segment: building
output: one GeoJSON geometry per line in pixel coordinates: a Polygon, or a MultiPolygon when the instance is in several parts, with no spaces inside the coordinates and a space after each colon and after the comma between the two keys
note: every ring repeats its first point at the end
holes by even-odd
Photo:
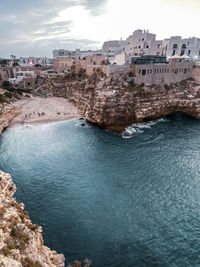
{"type": "Polygon", "coordinates": [[[109,58],[109,61],[111,65],[123,65],[129,63],[131,63],[132,56],[131,55],[124,52],[123,53],[115,55],[115,56],[109,58]]]}
{"type": "Polygon", "coordinates": [[[70,57],[68,58],[58,58],[54,59],[54,63],[53,64],[54,68],[57,73],[66,73],[72,70],[76,72],[77,74],[80,70],[81,69],[85,69],[87,74],[87,72],[89,73],[93,72],[91,70],[98,68],[102,68],[101,66],[105,65],[106,63],[105,57],[101,55],[101,56],[94,55],[92,56],[87,56],[80,60],[81,59],[76,60],[76,59],[70,57]]]}
{"type": "Polygon", "coordinates": [[[125,51],[125,47],[126,41],[120,40],[114,40],[112,41],[107,41],[103,43],[102,50],[103,54],[108,57],[111,57],[121,53],[124,51],[125,51]]]}
{"type": "Polygon", "coordinates": [[[20,66],[23,67],[34,67],[36,65],[40,65],[42,67],[48,67],[52,66],[53,62],[52,59],[45,57],[20,57],[20,66]]]}
{"type": "Polygon", "coordinates": [[[134,75],[134,83],[139,84],[143,83],[148,85],[159,84],[157,85],[176,83],[189,78],[193,77],[194,73],[194,69],[195,63],[190,61],[185,61],[184,59],[176,61],[168,62],[166,61],[166,57],[160,56],[143,56],[143,57],[135,59],[133,57],[132,64],[132,70],[134,75]]]}
{"type": "Polygon", "coordinates": [[[8,78],[8,81],[12,83],[13,84],[17,84],[21,83],[25,80],[36,80],[36,76],[37,76],[34,71],[20,71],[22,70],[18,71],[14,70],[14,78],[8,78]]]}
{"type": "Polygon", "coordinates": [[[75,61],[77,61],[73,58],[69,57],[70,58],[55,58],[53,61],[53,66],[57,73],[67,72],[67,71],[71,70],[71,67],[75,65],[75,61]]]}
{"type": "Polygon", "coordinates": [[[200,59],[200,38],[194,38],[196,37],[185,39],[183,39],[179,36],[174,36],[169,39],[163,40],[163,51],[166,55],[168,59],[169,58],[176,55],[181,56],[185,55],[190,57],[192,61],[199,61],[200,59]]]}
{"type": "Polygon", "coordinates": [[[154,56],[148,55],[144,55],[140,57],[132,57],[132,59],[131,63],[134,65],[155,64],[165,64],[167,63],[166,58],[166,56],[154,56]]]}
{"type": "Polygon", "coordinates": [[[76,51],[71,51],[64,49],[58,49],[53,51],[53,58],[56,59],[66,58],[70,58],[78,60],[80,60],[88,56],[100,56],[102,55],[102,51],[100,50],[92,50],[82,51],[79,49],[74,50],[76,51]]]}
{"type": "Polygon", "coordinates": [[[149,55],[162,55],[162,41],[160,41],[156,40],[156,35],[151,33],[150,34],[148,30],[135,30],[132,35],[127,38],[126,42],[125,51],[130,54],[134,56],[149,55]]]}
{"type": "Polygon", "coordinates": [[[10,79],[8,78],[13,78],[14,76],[13,68],[9,67],[4,67],[6,68],[0,68],[0,84],[4,82],[4,81],[8,81],[10,79]]]}

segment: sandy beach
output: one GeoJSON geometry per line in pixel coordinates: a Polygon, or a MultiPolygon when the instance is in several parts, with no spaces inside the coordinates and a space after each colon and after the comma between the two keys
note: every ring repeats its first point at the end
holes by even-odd
{"type": "Polygon", "coordinates": [[[33,98],[17,101],[13,106],[20,109],[20,112],[18,116],[14,118],[9,127],[12,127],[16,125],[33,124],[46,123],[67,120],[81,117],[81,115],[75,106],[66,99],[57,97],[39,98],[41,97],[33,97],[33,98]]]}

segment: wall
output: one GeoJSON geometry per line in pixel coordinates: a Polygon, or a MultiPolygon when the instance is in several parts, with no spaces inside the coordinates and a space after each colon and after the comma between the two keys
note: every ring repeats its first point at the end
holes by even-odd
{"type": "Polygon", "coordinates": [[[13,72],[13,68],[10,68],[6,67],[4,68],[0,68],[0,82],[3,82],[8,80],[8,78],[13,78],[14,76],[13,72]]]}
{"type": "Polygon", "coordinates": [[[157,84],[167,84],[176,83],[194,76],[193,75],[193,71],[194,63],[192,62],[172,62],[168,64],[159,64],[139,65],[135,65],[133,66],[133,70],[135,77],[135,84],[139,84],[143,83],[148,85],[157,84]]]}
{"type": "Polygon", "coordinates": [[[193,71],[193,77],[196,81],[196,82],[200,83],[200,65],[196,65],[193,71]]]}
{"type": "Polygon", "coordinates": [[[59,73],[62,72],[67,71],[69,68],[70,70],[72,65],[73,67],[73,62],[76,61],[72,58],[62,58],[58,59],[54,59],[53,64],[54,69],[59,73]]]}

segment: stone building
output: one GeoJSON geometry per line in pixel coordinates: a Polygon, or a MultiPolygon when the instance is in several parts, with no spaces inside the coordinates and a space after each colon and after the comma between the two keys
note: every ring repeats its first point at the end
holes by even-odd
{"type": "Polygon", "coordinates": [[[132,70],[134,75],[134,83],[139,84],[143,83],[148,85],[159,84],[157,85],[163,84],[167,84],[176,83],[189,78],[193,78],[194,76],[194,67],[195,63],[193,62],[187,62],[181,61],[183,62],[175,62],[151,64],[136,64],[132,66],[132,70]]]}
{"type": "Polygon", "coordinates": [[[53,66],[57,73],[67,72],[67,71],[71,69],[71,67],[75,65],[75,62],[76,60],[70,57],[68,58],[57,58],[53,60],[53,66]]]}
{"type": "Polygon", "coordinates": [[[125,51],[130,54],[134,56],[149,55],[162,55],[162,41],[160,40],[161,41],[156,40],[156,35],[151,33],[150,34],[148,30],[141,30],[137,29],[139,30],[134,31],[132,35],[127,38],[126,42],[125,51]]]}
{"type": "Polygon", "coordinates": [[[77,74],[80,70],[81,69],[85,69],[87,74],[90,75],[94,72],[92,71],[98,68],[102,68],[101,66],[106,64],[105,57],[103,56],[99,56],[93,55],[95,56],[88,56],[81,60],[76,60],[72,58],[60,58],[54,59],[54,69],[55,69],[57,73],[61,73],[70,71],[73,67],[73,69],[77,74]]]}

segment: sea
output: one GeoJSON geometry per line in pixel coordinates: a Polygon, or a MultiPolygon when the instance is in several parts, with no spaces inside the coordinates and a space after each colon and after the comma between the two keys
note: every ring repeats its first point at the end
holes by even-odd
{"type": "Polygon", "coordinates": [[[0,137],[0,169],[11,174],[18,189],[14,195],[19,203],[23,201],[33,223],[41,225],[43,229],[44,244],[49,248],[65,255],[66,265],[78,260],[83,263],[89,259],[94,267],[155,267],[200,267],[200,121],[179,113],[171,116],[154,121],[132,125],[122,133],[115,133],[100,129],[85,122],[85,126],[80,125],[84,122],[78,119],[34,126],[28,125],[14,127],[6,130],[0,137]]]}

